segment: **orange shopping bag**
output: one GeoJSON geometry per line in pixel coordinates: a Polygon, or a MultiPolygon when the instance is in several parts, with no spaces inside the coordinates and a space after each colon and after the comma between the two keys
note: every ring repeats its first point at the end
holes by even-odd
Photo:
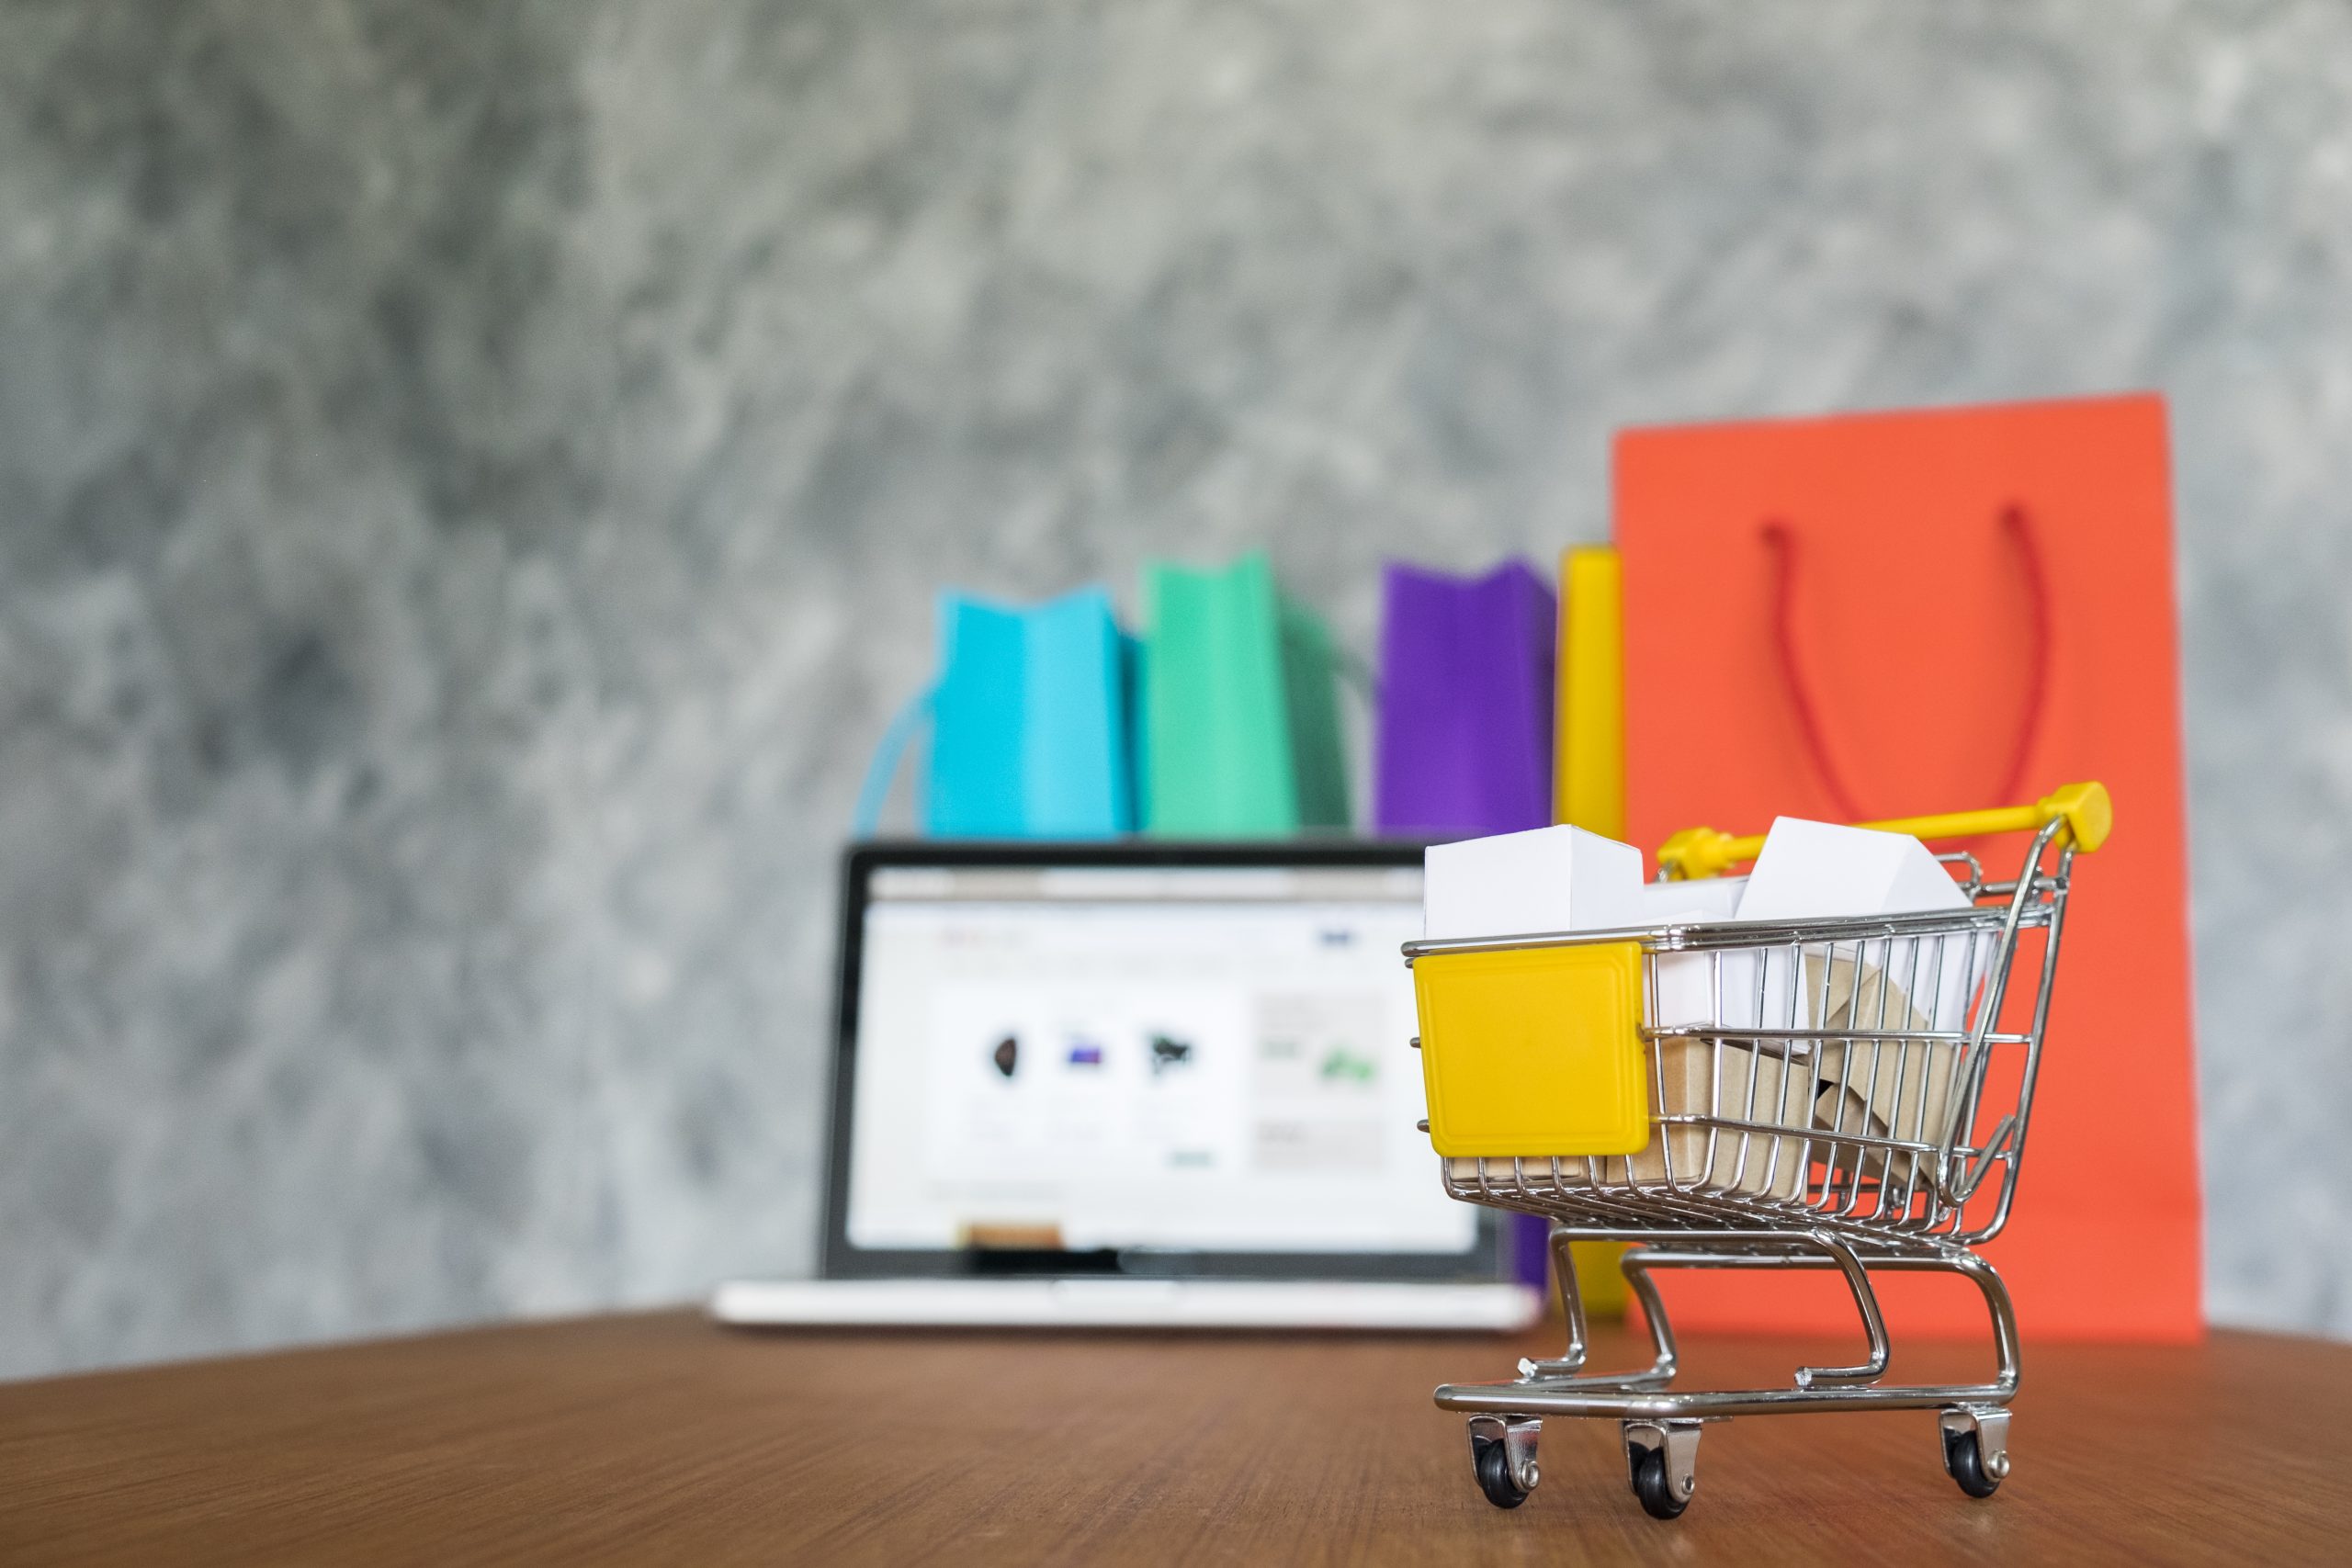
{"type": "MultiPolygon", "coordinates": [[[[2117,828],[2102,853],[2079,868],[2012,1223],[1984,1251],[2009,1283],[2028,1336],[2177,1341],[2201,1334],[2199,1162],[2196,1143],[2178,675],[2164,405],[2144,396],[1626,432],[1614,447],[1615,529],[1623,569],[1628,816],[1633,840],[1649,850],[1684,826],[1760,832],[1780,814],[1852,822],[2030,801],[2064,780],[2100,779],[2112,790],[2117,828]]],[[[1669,1310],[1689,1326],[1836,1331],[1853,1310],[1834,1277],[1694,1271],[1669,1282],[1669,1310]]],[[[1895,1328],[1981,1333],[1984,1308],[1966,1287],[1896,1274],[1880,1287],[1895,1328]]],[[[2021,840],[1977,846],[1990,876],[2013,874],[2021,840]]]]}

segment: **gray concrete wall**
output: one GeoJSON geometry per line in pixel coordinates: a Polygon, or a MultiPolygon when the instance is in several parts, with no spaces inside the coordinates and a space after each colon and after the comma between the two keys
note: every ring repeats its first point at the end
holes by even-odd
{"type": "Polygon", "coordinates": [[[1692,3],[750,0],[17,2],[0,31],[0,1373],[686,1296],[728,1271],[804,1268],[810,1252],[831,865],[868,745],[928,662],[927,590],[942,579],[1023,594],[1102,575],[1129,594],[1142,556],[1271,545],[1290,581],[1366,648],[1383,553],[1466,564],[1603,534],[1607,434],[1632,422],[2159,387],[2177,435],[2212,1310],[2222,1319],[2352,1331],[2352,972],[2332,951],[2352,908],[2352,645],[2342,601],[2352,542],[2352,12],[2336,4],[1692,3]]]}

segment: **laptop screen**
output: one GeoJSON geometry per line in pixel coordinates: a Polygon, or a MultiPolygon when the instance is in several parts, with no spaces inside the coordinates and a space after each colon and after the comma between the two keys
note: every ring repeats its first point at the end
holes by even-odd
{"type": "Polygon", "coordinates": [[[852,1253],[1111,1257],[1131,1270],[1192,1255],[1408,1255],[1459,1268],[1480,1245],[1479,1212],[1443,1195],[1422,1118],[1413,989],[1397,948],[1420,933],[1421,874],[1416,852],[1404,847],[1345,861],[1238,863],[1166,863],[1106,849],[1073,863],[875,863],[862,868],[852,974],[845,1162],[837,1150],[839,1240],[852,1253]]]}

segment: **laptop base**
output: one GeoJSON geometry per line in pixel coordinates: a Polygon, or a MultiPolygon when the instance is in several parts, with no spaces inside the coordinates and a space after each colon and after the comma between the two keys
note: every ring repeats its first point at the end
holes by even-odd
{"type": "Polygon", "coordinates": [[[709,1306],[718,1322],[745,1326],[1004,1326],[1324,1329],[1500,1332],[1525,1330],[1542,1318],[1546,1302],[1534,1287],[1507,1283],[1065,1279],[1024,1280],[917,1280],[736,1281],[720,1286],[709,1306]]]}

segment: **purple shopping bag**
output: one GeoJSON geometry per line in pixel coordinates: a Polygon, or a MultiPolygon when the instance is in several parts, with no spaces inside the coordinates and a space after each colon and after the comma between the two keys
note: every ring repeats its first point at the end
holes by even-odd
{"type": "Polygon", "coordinates": [[[1510,559],[1480,578],[1464,578],[1392,561],[1385,566],[1375,778],[1374,823],[1381,832],[1487,835],[1542,827],[1553,820],[1552,765],[1556,607],[1551,588],[1526,562],[1510,559]]]}
{"type": "MultiPolygon", "coordinates": [[[[1391,561],[1385,569],[1380,690],[1375,750],[1375,825],[1381,832],[1468,837],[1544,827],[1553,821],[1554,693],[1557,614],[1554,592],[1526,562],[1510,559],[1479,578],[1464,578],[1391,561]]],[[[1512,1215],[1510,1242],[1520,1279],[1541,1285],[1548,1271],[1545,1222],[1512,1215]]]]}

